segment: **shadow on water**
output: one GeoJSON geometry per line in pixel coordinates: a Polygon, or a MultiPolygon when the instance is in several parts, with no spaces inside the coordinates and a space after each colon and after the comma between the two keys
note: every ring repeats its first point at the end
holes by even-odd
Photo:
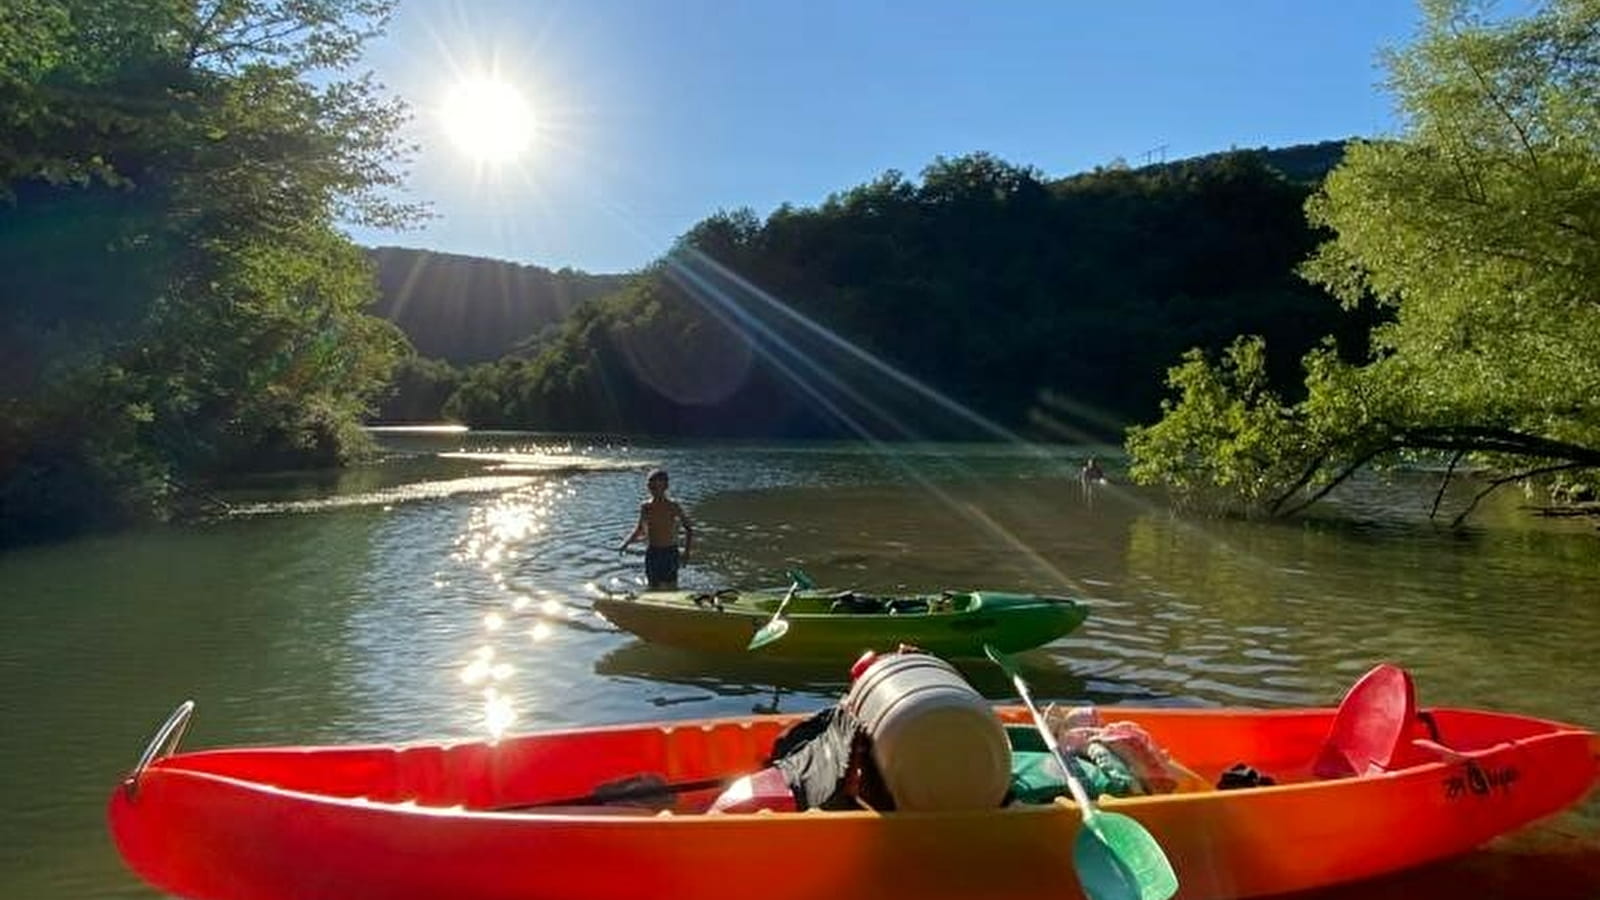
{"type": "MultiPolygon", "coordinates": [[[[725,696],[761,696],[774,691],[806,695],[819,700],[808,708],[790,703],[785,711],[807,711],[848,691],[851,660],[786,660],[734,654],[706,654],[635,640],[604,653],[593,665],[596,675],[674,684],[725,696]]],[[[1132,684],[1100,679],[1092,681],[1074,673],[1060,650],[1033,650],[1015,654],[1031,692],[1040,703],[1057,702],[1072,705],[1104,705],[1134,701],[1152,705],[1171,705],[1170,698],[1159,697],[1132,684]]],[[[1017,695],[1011,680],[992,663],[979,657],[949,660],[979,693],[996,702],[1014,702],[1017,695]]]]}

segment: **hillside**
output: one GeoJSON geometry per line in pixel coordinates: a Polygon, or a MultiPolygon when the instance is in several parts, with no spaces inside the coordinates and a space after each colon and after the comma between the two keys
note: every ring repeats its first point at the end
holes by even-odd
{"type": "MultiPolygon", "coordinates": [[[[584,301],[616,292],[626,284],[628,276],[590,274],[565,268],[557,271],[492,259],[398,247],[381,247],[368,251],[376,263],[381,295],[372,312],[399,324],[422,356],[458,365],[493,361],[524,348],[540,335],[551,336],[563,318],[584,301]]],[[[1294,183],[1315,183],[1340,162],[1345,140],[1272,148],[1225,152],[1139,167],[1135,171],[1146,176],[1200,166],[1212,166],[1230,155],[1245,152],[1294,183]]],[[[1088,174],[1060,178],[1055,184],[1067,185],[1088,174]]]]}
{"type": "Polygon", "coordinates": [[[381,296],[371,311],[398,324],[422,356],[446,360],[457,365],[496,360],[558,322],[569,312],[587,301],[618,290],[628,279],[623,275],[595,275],[567,269],[552,272],[544,268],[482,258],[397,247],[381,247],[368,251],[376,264],[381,296]]]}
{"type": "Polygon", "coordinates": [[[1258,158],[1263,165],[1282,174],[1289,181],[1317,185],[1343,159],[1345,147],[1351,138],[1273,148],[1265,147],[1250,149],[1239,148],[1200,156],[1140,167],[1140,172],[1150,172],[1158,169],[1212,163],[1234,154],[1246,153],[1258,158]]]}
{"type": "Polygon", "coordinates": [[[534,355],[470,375],[446,405],[447,413],[469,424],[687,435],[870,434],[887,438],[974,436],[972,425],[817,335],[824,329],[1002,425],[1060,436],[1115,438],[1125,425],[1158,417],[1166,373],[1190,347],[1216,353],[1241,332],[1268,338],[1270,376],[1291,396],[1299,389],[1299,357],[1329,334],[1351,355],[1362,351],[1374,311],[1350,313],[1295,273],[1322,237],[1305,222],[1305,200],[1342,152],[1342,141],[1273,150],[1235,151],[1136,169],[1113,167],[1057,180],[982,153],[934,161],[914,180],[897,171],[835,194],[815,208],[783,206],[764,219],[747,210],[719,213],[691,228],[673,252],[616,296],[578,311],[534,355]]]}

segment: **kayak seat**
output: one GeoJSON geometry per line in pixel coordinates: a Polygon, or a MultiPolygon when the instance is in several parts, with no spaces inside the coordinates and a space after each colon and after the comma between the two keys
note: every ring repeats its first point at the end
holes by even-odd
{"type": "Polygon", "coordinates": [[[921,598],[883,598],[860,595],[850,591],[846,591],[834,596],[828,610],[833,613],[860,614],[899,614],[929,611],[929,602],[921,598]]]}
{"type": "Polygon", "coordinates": [[[724,604],[720,592],[717,594],[703,593],[695,594],[690,598],[695,606],[699,608],[706,608],[708,607],[720,612],[724,610],[724,604]]]}
{"type": "Polygon", "coordinates": [[[858,595],[851,591],[845,591],[835,596],[830,604],[829,611],[835,613],[875,614],[885,612],[886,605],[884,601],[874,597],[858,595]]]}
{"type": "Polygon", "coordinates": [[[1411,742],[1420,721],[1412,679],[1406,671],[1386,662],[1371,669],[1354,684],[1342,699],[1329,732],[1312,766],[1312,772],[1318,778],[1329,779],[1378,774],[1406,766],[1416,757],[1411,742]]]}

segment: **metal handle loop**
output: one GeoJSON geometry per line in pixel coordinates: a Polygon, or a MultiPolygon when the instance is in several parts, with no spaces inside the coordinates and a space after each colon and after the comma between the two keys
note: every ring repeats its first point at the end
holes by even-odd
{"type": "Polygon", "coordinates": [[[177,707],[153,737],[133,770],[123,781],[123,787],[129,801],[136,799],[139,781],[142,774],[150,764],[173,753],[185,735],[195,704],[194,700],[186,700],[177,707]]]}

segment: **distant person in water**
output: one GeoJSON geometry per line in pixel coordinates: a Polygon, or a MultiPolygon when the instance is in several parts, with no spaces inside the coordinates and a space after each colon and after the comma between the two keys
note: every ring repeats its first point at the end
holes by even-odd
{"type": "Polygon", "coordinates": [[[1086,486],[1096,483],[1104,483],[1107,479],[1104,471],[1094,457],[1090,457],[1084,464],[1080,472],[1080,481],[1086,486]]]}
{"type": "Polygon", "coordinates": [[[646,484],[650,497],[640,504],[638,524],[619,547],[617,552],[623,552],[632,542],[646,536],[645,567],[649,590],[676,590],[680,563],[687,562],[692,548],[693,534],[691,523],[680,505],[667,497],[669,477],[665,470],[656,470],[649,474],[646,484]],[[680,524],[685,535],[681,555],[677,543],[677,534],[680,524]]]}

